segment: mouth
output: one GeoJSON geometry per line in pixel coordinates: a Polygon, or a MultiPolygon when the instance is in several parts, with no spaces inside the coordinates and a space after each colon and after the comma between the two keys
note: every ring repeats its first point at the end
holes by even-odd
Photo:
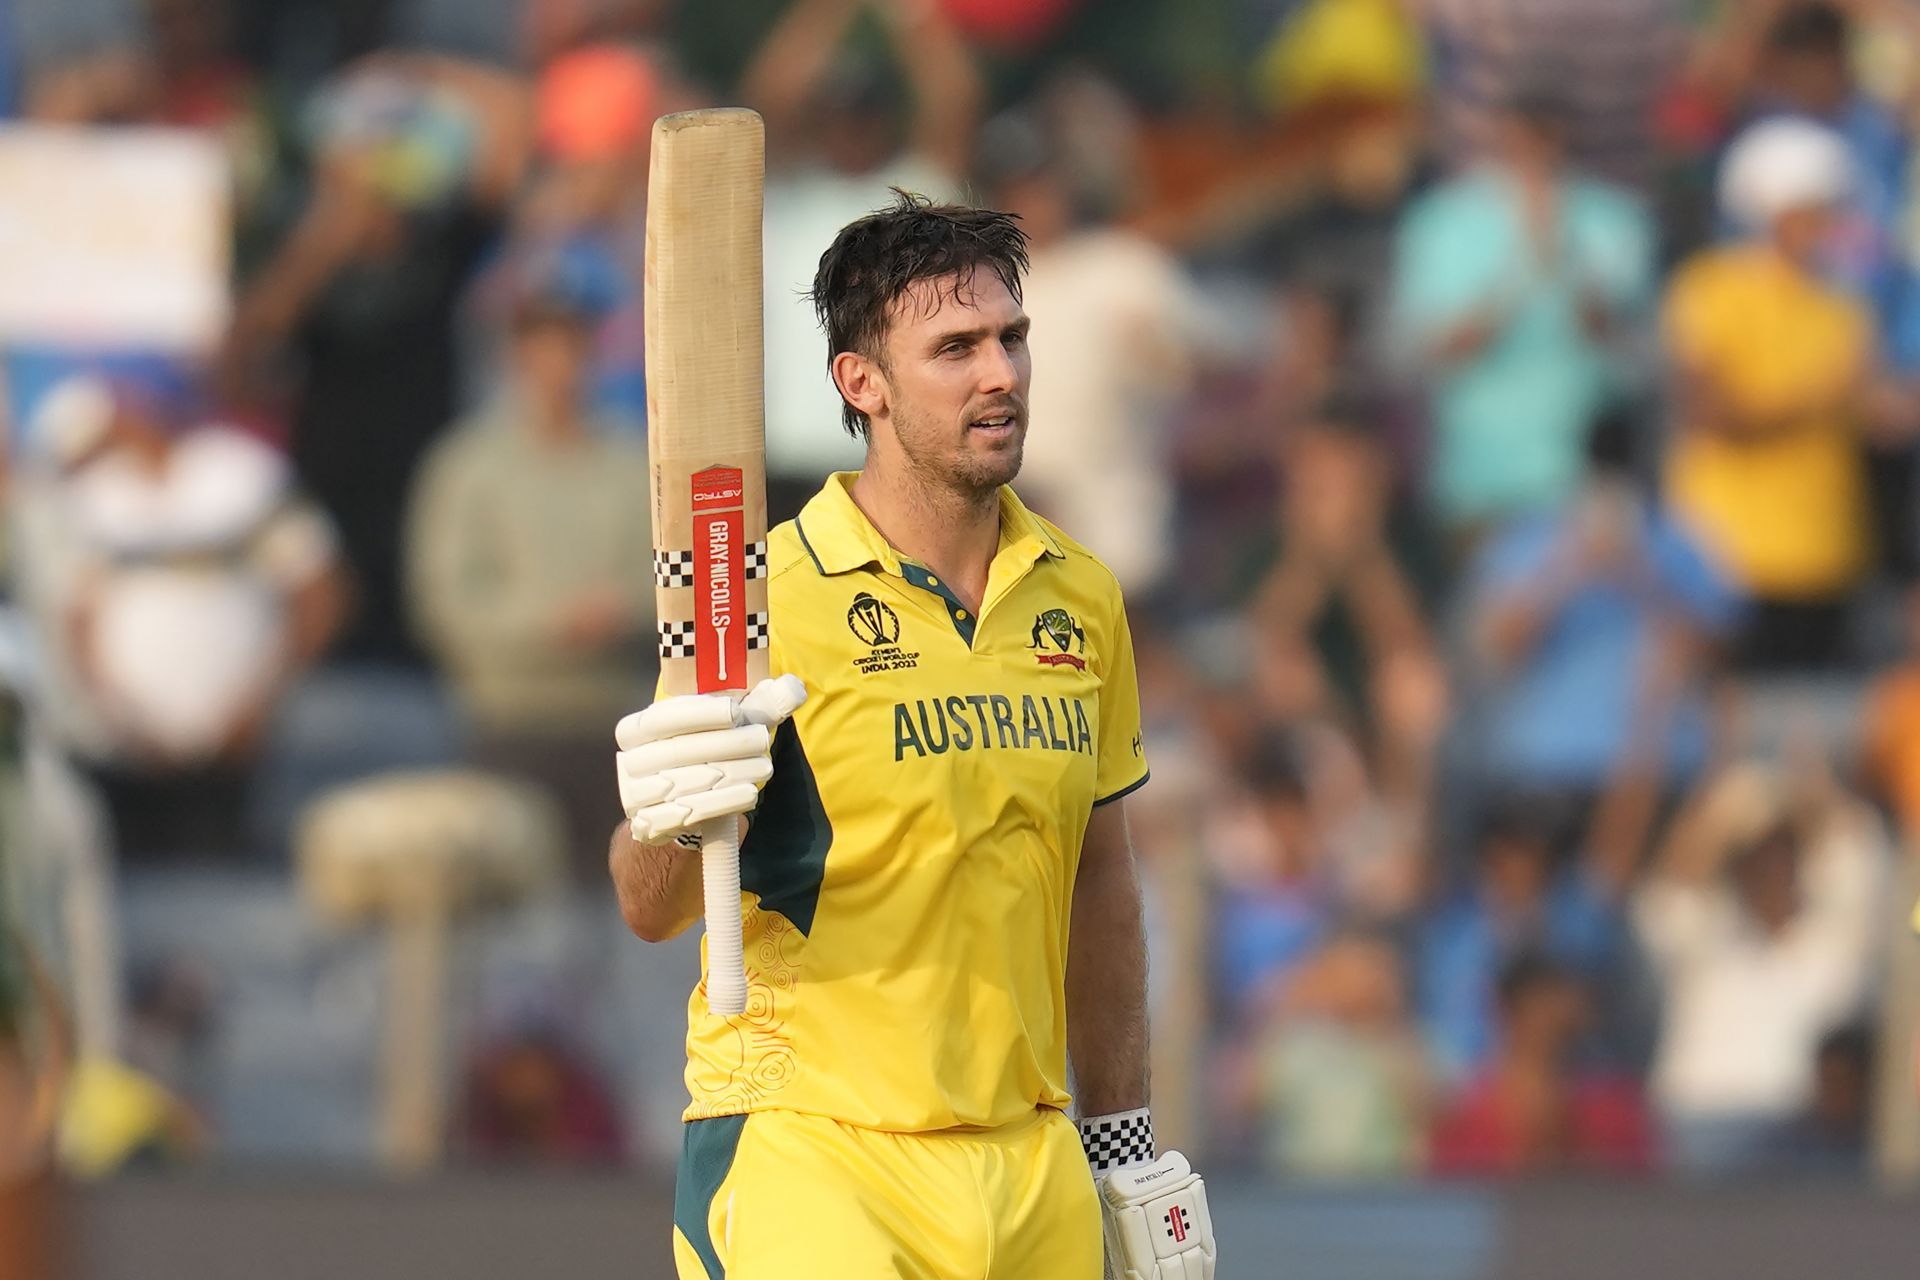
{"type": "Polygon", "coordinates": [[[968,431],[994,437],[1003,437],[1013,434],[1021,427],[1023,419],[1020,413],[1012,411],[1002,411],[973,419],[968,424],[968,431]]]}

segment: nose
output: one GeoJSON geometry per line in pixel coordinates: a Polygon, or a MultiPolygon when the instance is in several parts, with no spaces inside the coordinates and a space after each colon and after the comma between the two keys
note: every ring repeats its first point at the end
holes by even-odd
{"type": "Polygon", "coordinates": [[[1011,393],[1019,386],[1019,372],[1012,354],[999,341],[982,344],[982,354],[977,369],[977,393],[983,396],[1011,393]]]}

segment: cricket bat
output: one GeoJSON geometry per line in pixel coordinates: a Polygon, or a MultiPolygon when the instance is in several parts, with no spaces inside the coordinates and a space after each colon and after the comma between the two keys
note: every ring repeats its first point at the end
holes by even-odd
{"type": "MultiPolygon", "coordinates": [[[[763,123],[750,109],[723,108],[667,115],[654,123],[649,179],[644,302],[652,515],[663,696],[747,690],[768,675],[762,318],[763,123]]],[[[737,817],[726,817],[702,828],[708,1007],[724,1017],[741,1014],[746,1004],[737,817]]]]}

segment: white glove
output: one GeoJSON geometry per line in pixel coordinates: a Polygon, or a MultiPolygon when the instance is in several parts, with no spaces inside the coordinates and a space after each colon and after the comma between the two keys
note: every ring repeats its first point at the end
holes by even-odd
{"type": "Polygon", "coordinates": [[[744,697],[723,694],[689,695],[666,698],[621,719],[616,728],[616,770],[623,808],[637,842],[656,844],[694,832],[707,820],[750,812],[773,769],[770,756],[773,730],[806,700],[806,689],[798,677],[789,675],[763,681],[744,697]]]}
{"type": "Polygon", "coordinates": [[[1182,1154],[1169,1150],[1150,1163],[1129,1165],[1099,1176],[1098,1184],[1102,1205],[1108,1276],[1115,1280],[1212,1280],[1215,1264],[1215,1240],[1203,1181],[1182,1154]]]}

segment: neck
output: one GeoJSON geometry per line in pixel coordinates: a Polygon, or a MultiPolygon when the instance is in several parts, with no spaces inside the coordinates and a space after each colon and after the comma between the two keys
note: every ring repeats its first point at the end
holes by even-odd
{"type": "Polygon", "coordinates": [[[898,553],[925,565],[944,581],[977,613],[999,540],[999,490],[974,491],[933,484],[870,448],[866,464],[853,483],[850,494],[860,510],[898,553]]]}

